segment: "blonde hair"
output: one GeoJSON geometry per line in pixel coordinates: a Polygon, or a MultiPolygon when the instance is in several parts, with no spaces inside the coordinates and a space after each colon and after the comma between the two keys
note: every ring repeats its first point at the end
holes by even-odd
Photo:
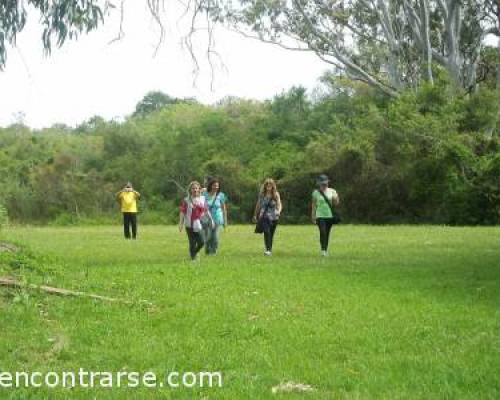
{"type": "Polygon", "coordinates": [[[275,201],[277,198],[277,186],[275,181],[271,178],[266,178],[261,187],[261,191],[260,192],[261,196],[265,196],[267,192],[266,187],[269,184],[271,184],[271,196],[275,201]]]}
{"type": "Polygon", "coordinates": [[[191,194],[193,186],[197,185],[201,190],[201,184],[197,181],[193,181],[189,183],[187,190],[188,197],[191,198],[191,194]]]}

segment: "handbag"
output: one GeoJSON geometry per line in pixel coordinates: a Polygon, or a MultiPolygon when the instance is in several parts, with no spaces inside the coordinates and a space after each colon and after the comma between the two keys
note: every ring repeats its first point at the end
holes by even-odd
{"type": "MultiPolygon", "coordinates": [[[[206,213],[202,216],[201,221],[202,227],[205,229],[211,228],[212,226],[212,221],[208,215],[207,211],[206,213]]],[[[212,202],[209,206],[207,201],[207,210],[211,210],[214,206],[217,199],[218,193],[217,193],[212,202]]]]}
{"type": "Polygon", "coordinates": [[[200,220],[201,224],[203,229],[207,229],[207,228],[211,227],[211,221],[207,214],[205,213],[200,220]]]}
{"type": "Polygon", "coordinates": [[[332,224],[338,224],[341,222],[341,218],[338,212],[335,211],[332,204],[326,196],[323,191],[318,190],[318,191],[322,196],[325,200],[330,208],[332,215],[332,224]]]}

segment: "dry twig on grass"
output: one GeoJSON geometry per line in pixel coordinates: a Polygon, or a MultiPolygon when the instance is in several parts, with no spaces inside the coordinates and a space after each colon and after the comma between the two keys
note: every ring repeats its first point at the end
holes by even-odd
{"type": "Polygon", "coordinates": [[[29,289],[40,290],[47,293],[57,295],[66,296],[83,297],[95,299],[103,301],[123,303],[126,304],[132,304],[132,302],[128,300],[108,297],[94,294],[54,287],[43,285],[28,284],[19,281],[14,278],[8,277],[0,277],[0,286],[4,286],[8,287],[29,289]]]}

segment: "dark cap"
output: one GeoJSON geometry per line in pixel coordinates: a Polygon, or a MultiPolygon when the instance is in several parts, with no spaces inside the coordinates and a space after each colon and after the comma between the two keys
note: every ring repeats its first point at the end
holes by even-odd
{"type": "Polygon", "coordinates": [[[324,174],[322,174],[318,176],[316,181],[318,185],[327,184],[328,184],[329,180],[328,176],[324,174]]]}

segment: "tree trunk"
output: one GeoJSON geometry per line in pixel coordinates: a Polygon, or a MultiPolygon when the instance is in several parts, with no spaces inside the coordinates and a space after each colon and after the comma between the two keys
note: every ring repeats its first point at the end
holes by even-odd
{"type": "Polygon", "coordinates": [[[491,127],[487,132],[487,137],[491,139],[497,127],[497,122],[500,118],[500,101],[497,100],[500,99],[500,36],[497,40],[497,47],[496,70],[496,84],[497,102],[497,106],[496,104],[497,110],[496,117],[491,127]]]}
{"type": "Polygon", "coordinates": [[[421,0],[420,2],[422,26],[423,50],[424,55],[423,59],[424,69],[424,73],[423,75],[428,82],[433,86],[432,59],[432,49],[430,37],[430,27],[429,8],[429,4],[428,0],[421,0]]]}

